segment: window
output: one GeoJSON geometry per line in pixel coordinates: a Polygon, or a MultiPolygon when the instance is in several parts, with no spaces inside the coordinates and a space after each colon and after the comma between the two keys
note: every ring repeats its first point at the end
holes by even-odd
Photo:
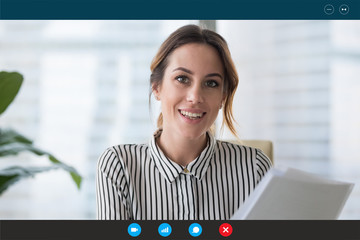
{"type": "MultiPolygon", "coordinates": [[[[336,179],[359,183],[360,155],[358,148],[360,144],[360,82],[358,78],[360,71],[360,21],[218,21],[217,29],[228,41],[240,78],[240,82],[234,104],[235,117],[239,124],[238,133],[242,139],[268,139],[273,141],[275,164],[298,168],[336,179]]],[[[359,219],[360,209],[357,204],[360,199],[360,188],[355,186],[354,190],[345,207],[341,218],[359,219]]],[[[225,134],[223,138],[231,138],[230,134],[225,134]]]]}
{"type": "MultiPolygon", "coordinates": [[[[2,71],[18,71],[24,75],[24,83],[15,101],[3,116],[1,125],[11,127],[35,140],[36,145],[47,150],[66,163],[77,168],[84,178],[81,190],[77,191],[68,174],[59,170],[41,174],[34,179],[24,180],[14,185],[0,197],[0,218],[31,219],[74,219],[95,218],[95,182],[96,162],[101,153],[109,146],[121,143],[136,143],[147,142],[154,129],[157,106],[153,107],[151,119],[148,107],[150,63],[163,40],[175,29],[192,21],[0,21],[0,65],[2,71]]],[[[22,154],[8,160],[7,164],[14,165],[13,161],[44,165],[48,159],[35,157],[30,154],[22,154]]]]}
{"type": "MultiPolygon", "coordinates": [[[[42,174],[33,179],[24,180],[14,185],[0,197],[0,219],[95,219],[95,176],[97,159],[107,147],[121,143],[136,143],[147,142],[155,127],[159,106],[155,102],[150,113],[148,103],[149,89],[150,63],[163,40],[180,26],[198,21],[0,21],[0,71],[18,71],[24,75],[25,80],[19,94],[12,105],[2,117],[1,126],[11,127],[35,140],[35,144],[52,153],[64,162],[77,168],[84,178],[82,189],[78,191],[67,173],[60,170],[42,174]]],[[[360,80],[360,21],[199,21],[215,28],[227,40],[239,74],[240,82],[233,106],[236,120],[239,124],[238,132],[241,139],[268,139],[274,142],[275,163],[302,169],[341,180],[360,183],[359,175],[360,115],[360,80]]],[[[357,183],[341,217],[347,219],[359,219],[360,188],[357,183]]],[[[47,159],[24,153],[0,163],[13,165],[13,161],[43,165],[47,163],[47,159]]],[[[226,130],[221,138],[226,139],[233,138],[226,130]]]]}

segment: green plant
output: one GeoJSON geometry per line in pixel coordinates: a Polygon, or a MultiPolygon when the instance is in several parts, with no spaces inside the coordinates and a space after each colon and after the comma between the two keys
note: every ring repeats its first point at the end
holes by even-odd
{"type": "MultiPolygon", "coordinates": [[[[50,153],[40,149],[34,146],[32,141],[12,129],[4,129],[0,128],[0,159],[7,156],[16,155],[21,152],[26,151],[31,152],[37,155],[42,156],[42,155],[47,156],[51,163],[51,166],[35,167],[12,166],[0,170],[0,196],[9,186],[22,179],[34,176],[35,174],[55,169],[62,169],[68,171],[79,190],[80,188],[82,178],[78,173],[75,168],[71,167],[60,161],[50,153]]],[[[16,72],[0,72],[0,116],[12,102],[17,94],[23,82],[23,76],[16,72]]]]}

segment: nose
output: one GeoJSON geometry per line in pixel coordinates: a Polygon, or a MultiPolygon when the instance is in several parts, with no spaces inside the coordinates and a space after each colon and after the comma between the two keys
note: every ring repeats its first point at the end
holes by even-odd
{"type": "Polygon", "coordinates": [[[202,103],[204,100],[203,92],[201,86],[195,84],[189,88],[187,94],[187,101],[193,103],[193,104],[202,103]]]}

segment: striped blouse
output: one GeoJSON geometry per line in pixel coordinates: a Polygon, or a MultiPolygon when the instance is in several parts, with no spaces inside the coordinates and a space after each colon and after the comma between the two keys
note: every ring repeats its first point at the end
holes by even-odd
{"type": "Polygon", "coordinates": [[[131,144],[119,145],[108,148],[101,156],[98,163],[96,186],[97,194],[97,219],[146,220],[222,220],[229,219],[233,214],[244,202],[260,180],[271,167],[271,162],[262,151],[258,149],[217,140],[210,134],[207,134],[208,138],[208,143],[206,147],[197,158],[184,167],[167,158],[155,142],[155,134],[148,144],[131,144]]]}

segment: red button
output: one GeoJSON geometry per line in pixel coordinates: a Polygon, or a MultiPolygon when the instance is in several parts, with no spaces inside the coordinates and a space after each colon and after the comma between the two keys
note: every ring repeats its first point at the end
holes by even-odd
{"type": "Polygon", "coordinates": [[[231,235],[233,230],[231,225],[227,223],[225,223],[221,225],[219,229],[219,232],[222,236],[227,237],[231,235]]]}

